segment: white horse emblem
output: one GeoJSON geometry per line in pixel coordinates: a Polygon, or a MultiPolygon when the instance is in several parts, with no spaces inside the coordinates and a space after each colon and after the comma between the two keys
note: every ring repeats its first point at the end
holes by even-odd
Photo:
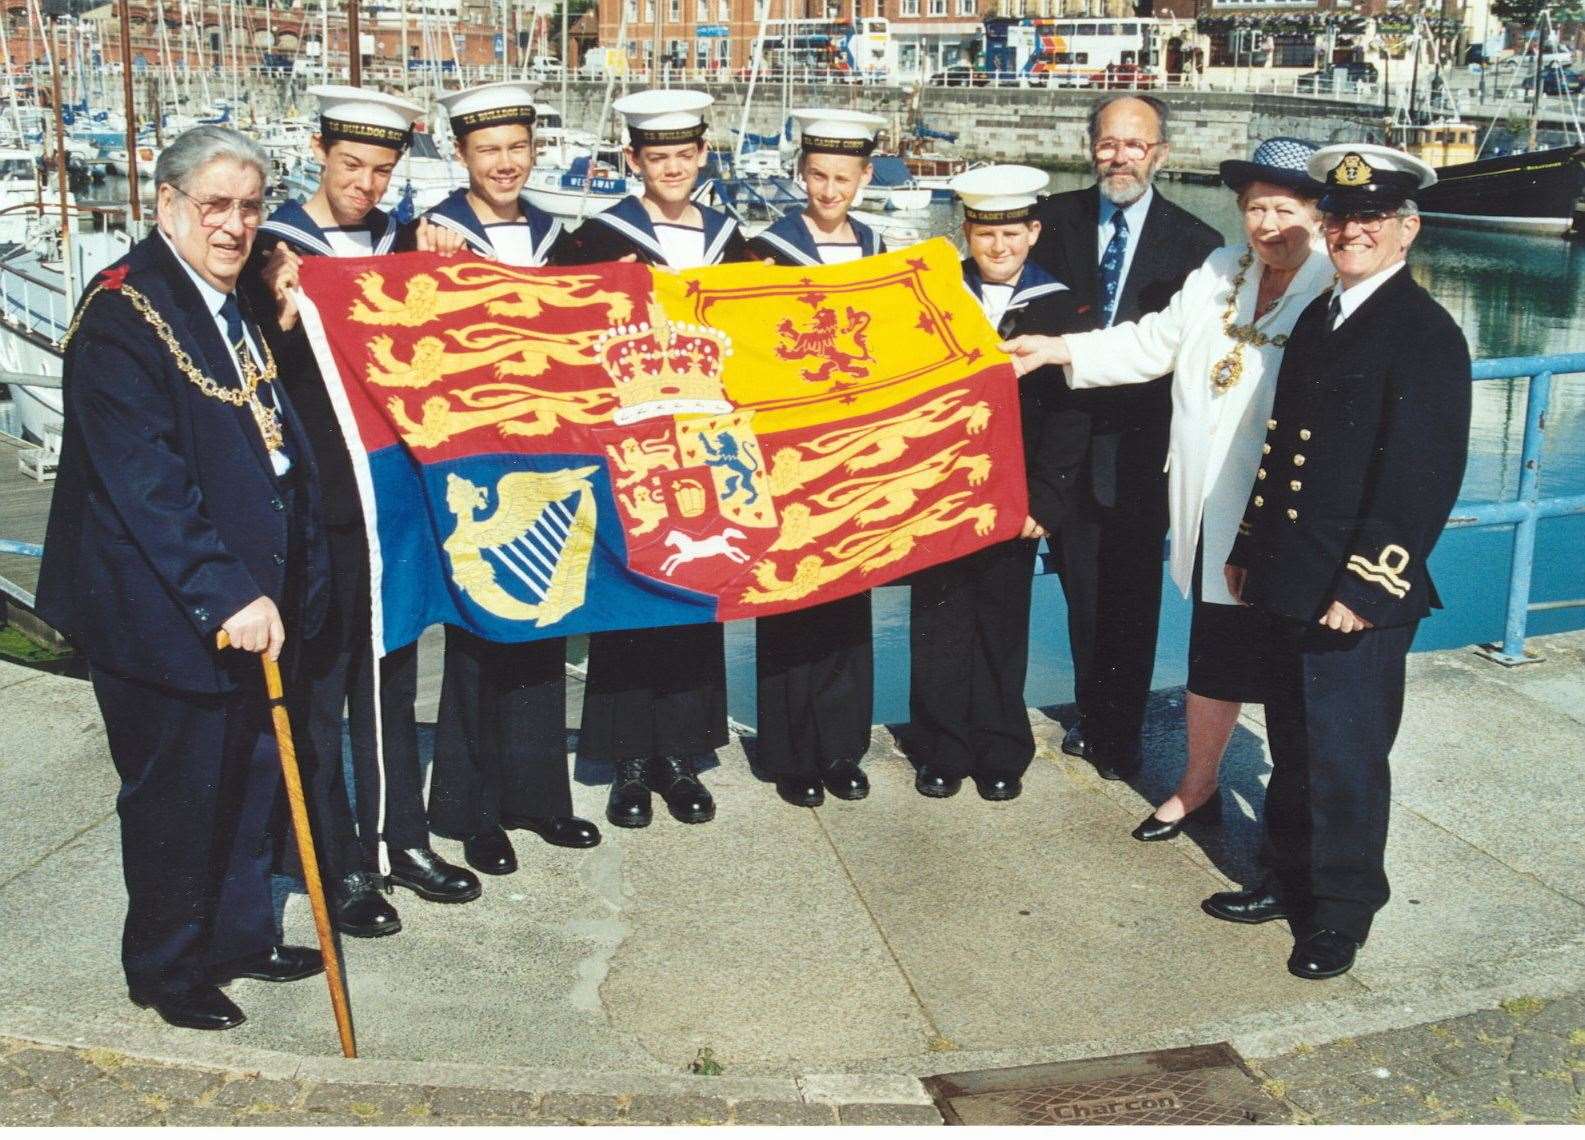
{"type": "Polygon", "coordinates": [[[675,552],[667,557],[661,565],[661,571],[669,577],[679,565],[699,559],[724,555],[736,563],[747,563],[749,555],[731,544],[732,539],[743,539],[747,536],[739,529],[728,527],[719,534],[696,540],[676,529],[668,533],[664,541],[665,545],[675,548],[675,552]]]}

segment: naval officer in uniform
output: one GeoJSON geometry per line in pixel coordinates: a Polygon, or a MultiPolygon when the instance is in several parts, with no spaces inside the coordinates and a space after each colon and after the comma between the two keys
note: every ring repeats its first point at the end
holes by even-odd
{"type": "Polygon", "coordinates": [[[1307,980],[1333,977],[1349,970],[1390,890],[1383,864],[1390,804],[1389,758],[1402,712],[1406,657],[1419,622],[1440,605],[1427,561],[1456,500],[1465,466],[1471,402],[1471,367],[1467,344],[1455,320],[1412,278],[1405,260],[1421,226],[1412,195],[1435,181],[1435,172],[1420,159],[1378,145],[1342,144],[1322,148],[1309,160],[1309,175],[1326,185],[1318,206],[1337,283],[1308,306],[1294,328],[1283,358],[1260,465],[1226,570],[1229,592],[1266,617],[1273,669],[1265,716],[1273,767],[1265,805],[1267,881],[1251,890],[1215,894],[1201,905],[1214,917],[1247,924],[1289,918],[1296,936],[1288,971],[1307,980]]]}
{"type": "MultiPolygon", "coordinates": [[[[715,818],[715,802],[698,778],[698,760],[728,743],[723,633],[719,623],[591,634],[579,751],[584,758],[615,762],[617,770],[608,799],[607,818],[618,827],[640,828],[652,823],[651,792],[660,794],[675,820],[701,824],[715,818]]],[[[627,163],[643,177],[644,191],[585,219],[558,254],[558,264],[584,264],[625,259],[680,269],[743,260],[749,256],[735,219],[691,200],[695,184],[709,157],[703,113],[714,100],[701,92],[672,89],[637,92],[617,100],[613,106],[625,118],[628,134],[627,163]]]]}
{"type": "Polygon", "coordinates": [[[277,945],[270,877],[281,771],[257,659],[314,634],[323,617],[328,562],[308,437],[280,381],[275,358],[234,291],[263,216],[268,158],[254,141],[229,128],[202,125],[167,145],[156,164],[157,229],[93,281],[64,338],[66,428],[41,571],[37,612],[71,639],[86,659],[121,785],[117,801],[128,903],[121,957],[131,1000],[176,1026],[219,1031],[241,1024],[244,1014],[219,987],[238,977],[286,983],[323,971],[318,950],[277,945]],[[234,648],[216,649],[222,631],[234,648]]]}
{"type": "MultiPolygon", "coordinates": [[[[756,620],[757,764],[774,777],[779,796],[795,806],[812,807],[823,804],[825,792],[846,800],[864,799],[870,788],[859,763],[869,747],[873,699],[873,658],[870,597],[868,591],[802,610],[756,620]]],[[[839,109],[804,109],[791,112],[800,129],[799,172],[809,192],[805,210],[787,214],[747,243],[751,253],[777,265],[806,266],[841,263],[884,252],[883,242],[872,229],[848,214],[872,174],[870,158],[883,117],[839,109]]]]}
{"type": "Polygon", "coordinates": [[[476,876],[441,859],[430,846],[414,707],[417,689],[417,643],[379,658],[380,743],[376,749],[375,652],[371,644],[368,538],[353,467],[332,402],[298,317],[294,299],[302,257],[364,257],[392,252],[399,232],[397,220],[378,207],[422,109],[406,100],[361,88],[331,85],[309,88],[320,102],[320,129],[310,142],[322,168],[320,184],[305,203],[285,202],[263,225],[242,285],[263,317],[264,332],[282,364],[283,379],[305,422],[320,473],[331,559],[332,602],[323,631],[307,645],[292,689],[310,805],[327,869],[334,923],[343,934],[365,938],[393,934],[402,928],[399,914],[381,893],[379,843],[387,844],[392,881],[432,901],[456,903],[478,898],[482,889],[476,876]],[[347,709],[356,809],[350,806],[342,762],[343,709],[347,709]]]}
{"type": "MultiPolygon", "coordinates": [[[[1059,535],[1076,508],[1075,480],[1088,443],[1089,417],[1078,411],[1058,369],[1043,366],[1019,378],[1019,394],[1029,506],[1020,535],[953,561],[928,568],[912,576],[910,641],[911,657],[910,714],[917,744],[916,791],[930,798],[955,796],[965,778],[972,778],[982,799],[1001,802],[1018,797],[1035,748],[1024,697],[1035,551],[1040,539],[1059,535]]],[[[1073,292],[1029,257],[1042,232],[1036,213],[1037,194],[1047,185],[1047,174],[1031,167],[1006,165],[981,168],[955,177],[950,185],[964,205],[963,233],[970,255],[962,264],[965,287],[1003,339],[1026,335],[1060,335],[1084,327],[1073,292]]]]}
{"type": "MultiPolygon", "coordinates": [[[[430,800],[430,823],[436,833],[461,840],[468,865],[486,874],[503,875],[515,872],[519,863],[506,829],[528,830],[555,846],[587,849],[601,842],[597,826],[573,815],[566,742],[565,638],[558,637],[513,644],[495,643],[448,624],[430,800]]],[[[471,254],[519,267],[545,266],[562,232],[561,221],[534,206],[521,193],[534,164],[535,84],[506,80],[441,96],[469,180],[413,224],[402,245],[450,253],[465,247],[471,254]]]]}

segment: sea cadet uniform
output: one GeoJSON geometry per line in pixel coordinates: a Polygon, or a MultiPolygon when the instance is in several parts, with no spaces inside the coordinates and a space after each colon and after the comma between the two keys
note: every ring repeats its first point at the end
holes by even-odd
{"type": "MultiPolygon", "coordinates": [[[[1021,777],[1033,758],[1034,744],[1024,700],[1033,569],[1038,540],[1014,538],[916,574],[912,577],[910,642],[911,664],[910,709],[919,770],[915,788],[932,798],[954,794],[965,777],[973,777],[983,798],[1001,800],[1019,795],[1021,777]]],[[[1088,437],[1089,418],[1074,409],[1059,369],[1043,367],[1020,378],[1019,390],[1030,516],[1055,536],[1075,508],[1075,488],[1088,437]]],[[[1029,259],[1015,280],[1000,285],[984,281],[974,260],[963,265],[965,285],[1002,338],[1031,334],[1058,335],[1083,327],[1071,292],[1029,259]]],[[[1029,221],[1046,174],[1028,167],[998,166],[976,170],[952,180],[970,222],[1009,224],[1029,221]]]]}
{"type": "MultiPolygon", "coordinates": [[[[873,705],[873,659],[870,594],[866,591],[846,598],[756,621],[757,766],[775,778],[782,796],[802,806],[814,806],[823,799],[823,789],[844,799],[864,798],[869,784],[857,766],[869,747],[873,705]]],[[[842,263],[884,252],[884,244],[873,229],[849,216],[852,241],[816,241],[812,225],[801,212],[786,215],[747,243],[750,255],[786,266],[814,266],[842,263]]],[[[803,153],[850,155],[868,160],[884,118],[854,111],[817,109],[792,112],[799,125],[803,153]]]]}
{"type": "MultiPolygon", "coordinates": [[[[1332,975],[1301,963],[1306,940],[1323,931],[1346,940],[1330,959],[1345,970],[1389,893],[1383,862],[1389,811],[1389,756],[1402,711],[1405,658],[1419,621],[1439,604],[1427,561],[1456,500],[1465,464],[1471,404],[1471,367],[1466,341],[1456,322],[1414,279],[1402,261],[1362,283],[1321,294],[1303,313],[1286,347],[1259,469],[1229,562],[1248,571],[1242,600],[1276,617],[1273,693],[1265,708],[1274,771],[1266,797],[1267,858],[1300,941],[1289,967],[1306,978],[1332,975]],[[1340,633],[1319,623],[1335,599],[1371,624],[1362,632],[1340,633]]],[[[1323,148],[1311,159],[1310,174],[1328,185],[1320,207],[1330,216],[1392,210],[1435,175],[1424,163],[1381,147],[1345,145],[1323,148]]]]}

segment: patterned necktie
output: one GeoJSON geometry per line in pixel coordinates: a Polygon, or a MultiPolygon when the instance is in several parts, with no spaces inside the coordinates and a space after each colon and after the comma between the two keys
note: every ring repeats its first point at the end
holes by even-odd
{"type": "MultiPolygon", "coordinates": [[[[244,320],[235,294],[227,294],[219,311],[225,323],[226,337],[237,357],[239,372],[250,366],[255,369],[260,368],[260,362],[254,353],[245,331],[244,320]]],[[[259,429],[265,433],[272,466],[277,476],[283,476],[292,468],[292,455],[282,435],[272,446],[262,420],[259,429]]],[[[255,395],[259,405],[269,408],[279,417],[281,410],[271,383],[261,380],[255,395]]],[[[246,388],[246,377],[239,375],[239,379],[246,388]]]]}
{"type": "Polygon", "coordinates": [[[242,315],[235,294],[226,294],[219,313],[225,322],[227,341],[237,354],[239,365],[243,362],[255,362],[245,335],[242,315]]]}
{"type": "Polygon", "coordinates": [[[1117,208],[1112,215],[1113,234],[1106,247],[1100,263],[1100,283],[1102,318],[1102,327],[1111,327],[1116,310],[1122,281],[1124,259],[1127,250],[1128,224],[1123,209],[1117,208]]]}
{"type": "Polygon", "coordinates": [[[1340,294],[1334,293],[1331,299],[1328,309],[1328,331],[1333,330],[1337,327],[1341,317],[1341,313],[1340,294]]]}

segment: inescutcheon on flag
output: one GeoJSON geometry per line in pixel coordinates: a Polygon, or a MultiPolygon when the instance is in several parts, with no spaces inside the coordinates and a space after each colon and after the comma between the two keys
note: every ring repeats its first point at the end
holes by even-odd
{"type": "Polygon", "coordinates": [[[353,457],[370,539],[376,639],[388,651],[411,642],[431,623],[453,623],[496,642],[731,619],[785,612],[856,593],[1018,535],[1027,509],[1015,374],[963,280],[951,243],[939,239],[895,253],[820,268],[726,265],[676,272],[629,263],[538,270],[433,254],[303,260],[300,310],[353,457]]]}

